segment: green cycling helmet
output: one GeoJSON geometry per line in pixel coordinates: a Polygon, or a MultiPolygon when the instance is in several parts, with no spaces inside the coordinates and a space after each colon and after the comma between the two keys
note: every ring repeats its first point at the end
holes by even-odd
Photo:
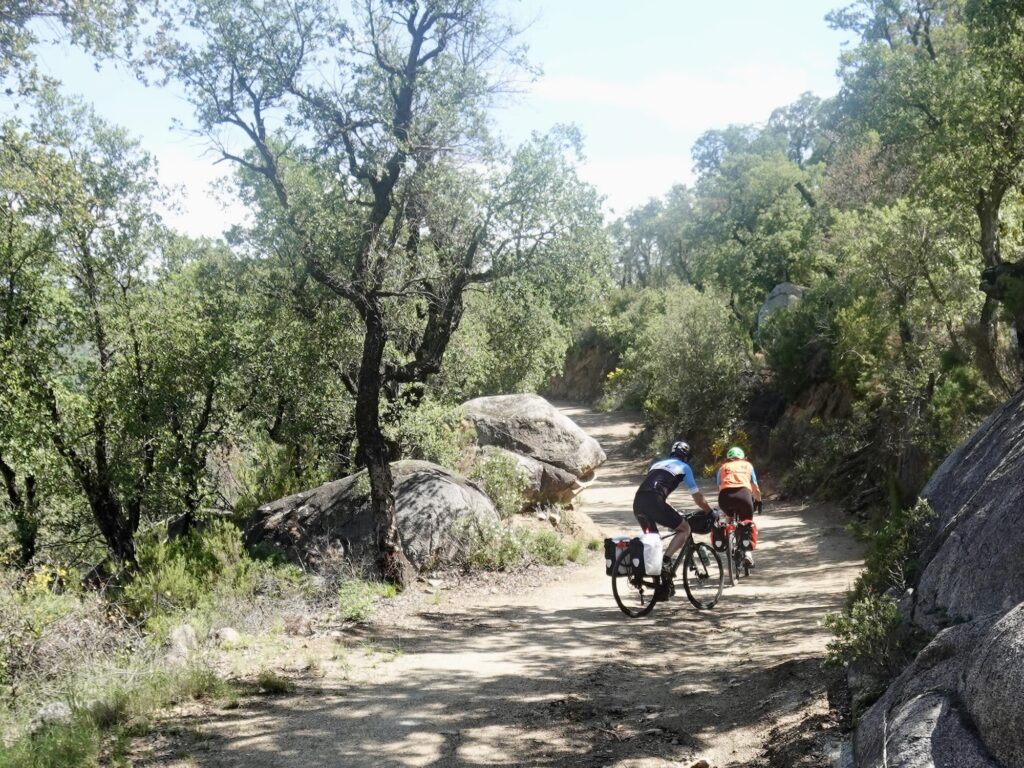
{"type": "Polygon", "coordinates": [[[730,460],[739,459],[745,459],[745,454],[742,448],[735,446],[729,449],[725,457],[730,460]]]}

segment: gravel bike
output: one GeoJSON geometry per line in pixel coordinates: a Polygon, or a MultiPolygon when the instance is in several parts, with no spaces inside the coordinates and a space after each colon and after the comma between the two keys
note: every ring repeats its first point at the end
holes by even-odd
{"type": "MultiPolygon", "coordinates": [[[[657,603],[673,596],[676,575],[682,565],[683,588],[690,602],[696,609],[711,609],[717,604],[723,589],[723,567],[718,554],[706,543],[695,543],[692,533],[667,569],[663,570],[661,575],[653,576],[646,575],[642,561],[638,567],[633,567],[627,546],[616,556],[612,571],[612,592],[619,607],[629,618],[637,618],[648,615],[657,603]]],[[[675,536],[673,532],[660,537],[664,540],[675,536]]]]}
{"type": "MultiPolygon", "coordinates": [[[[716,519],[716,525],[724,528],[726,560],[729,572],[729,586],[735,586],[742,570],[743,577],[750,576],[751,563],[746,559],[745,554],[753,549],[752,542],[752,529],[753,521],[734,520],[732,516],[722,512],[716,519]]],[[[761,512],[761,502],[755,502],[755,513],[761,512]]]]}

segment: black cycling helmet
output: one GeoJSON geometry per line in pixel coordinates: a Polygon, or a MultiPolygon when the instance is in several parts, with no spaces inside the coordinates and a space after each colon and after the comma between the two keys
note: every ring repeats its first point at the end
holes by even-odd
{"type": "Polygon", "coordinates": [[[670,454],[688,462],[691,457],[692,453],[690,445],[686,442],[681,440],[674,443],[671,449],[670,454]]]}

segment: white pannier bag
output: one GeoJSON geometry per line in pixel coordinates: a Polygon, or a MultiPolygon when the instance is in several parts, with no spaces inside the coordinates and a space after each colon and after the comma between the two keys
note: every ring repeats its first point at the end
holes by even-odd
{"type": "Polygon", "coordinates": [[[663,555],[662,540],[659,534],[655,533],[645,533],[640,538],[643,545],[645,573],[649,576],[657,576],[661,574],[662,570],[663,555]]]}

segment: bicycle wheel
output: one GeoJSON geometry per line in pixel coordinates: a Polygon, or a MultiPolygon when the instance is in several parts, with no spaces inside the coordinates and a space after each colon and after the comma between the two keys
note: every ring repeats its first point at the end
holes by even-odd
{"type": "Polygon", "coordinates": [[[717,552],[706,543],[699,543],[687,550],[683,566],[684,589],[690,602],[698,609],[711,609],[718,601],[722,592],[724,575],[721,561],[717,552]]]}
{"type": "Polygon", "coordinates": [[[736,539],[734,531],[729,531],[727,535],[727,546],[726,553],[727,565],[729,573],[729,582],[730,586],[735,586],[738,578],[738,572],[737,555],[739,551],[736,545],[736,539]]]}
{"type": "Polygon", "coordinates": [[[660,582],[660,577],[654,577],[643,574],[634,575],[634,570],[629,558],[628,548],[618,555],[613,566],[612,589],[614,597],[621,611],[631,618],[638,618],[649,614],[657,601],[655,595],[656,589],[660,582]]]}

